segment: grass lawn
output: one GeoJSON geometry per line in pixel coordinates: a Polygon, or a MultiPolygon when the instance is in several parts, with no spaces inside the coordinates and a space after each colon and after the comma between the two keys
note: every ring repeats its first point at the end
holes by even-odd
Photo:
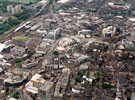
{"type": "Polygon", "coordinates": [[[17,40],[24,41],[25,42],[29,40],[29,37],[21,36],[16,36],[18,37],[14,37],[13,40],[17,40]]]}
{"type": "Polygon", "coordinates": [[[31,2],[33,3],[37,1],[38,0],[9,0],[7,1],[16,2],[20,2],[24,3],[31,2]]]}

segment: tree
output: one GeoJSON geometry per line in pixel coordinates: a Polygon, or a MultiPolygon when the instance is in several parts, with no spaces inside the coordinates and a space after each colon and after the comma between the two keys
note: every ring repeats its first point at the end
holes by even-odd
{"type": "Polygon", "coordinates": [[[72,51],[72,49],[70,49],[69,48],[68,53],[71,53],[72,51]]]}
{"type": "Polygon", "coordinates": [[[21,62],[21,60],[17,60],[14,62],[19,63],[21,62]]]}
{"type": "Polygon", "coordinates": [[[101,80],[100,79],[100,73],[98,71],[96,77],[97,75],[97,81],[101,80]]]}
{"type": "Polygon", "coordinates": [[[54,51],[53,54],[55,55],[59,55],[59,52],[58,51],[54,51]]]}
{"type": "Polygon", "coordinates": [[[78,73],[79,76],[82,77],[83,77],[85,71],[84,70],[80,70],[78,73]]]}
{"type": "Polygon", "coordinates": [[[96,82],[96,87],[99,88],[99,82],[96,82]]]}
{"type": "Polygon", "coordinates": [[[24,9],[25,10],[21,13],[16,14],[15,17],[19,20],[25,20],[31,17],[35,12],[35,11],[24,9]]]}
{"type": "Polygon", "coordinates": [[[76,82],[80,82],[79,83],[81,82],[81,77],[79,76],[76,77],[76,82]]]}
{"type": "Polygon", "coordinates": [[[129,17],[131,14],[131,10],[129,10],[128,13],[129,17]]]}
{"type": "Polygon", "coordinates": [[[1,24],[0,25],[0,34],[5,34],[3,33],[9,30],[19,24],[20,24],[20,21],[16,19],[8,18],[9,19],[5,21],[1,24]]]}
{"type": "Polygon", "coordinates": [[[106,89],[107,88],[114,88],[117,87],[110,84],[103,84],[102,87],[106,89]]]}
{"type": "Polygon", "coordinates": [[[130,97],[127,97],[127,100],[131,100],[130,97]]]}
{"type": "Polygon", "coordinates": [[[54,58],[56,58],[57,56],[58,60],[58,69],[59,67],[59,52],[58,51],[54,51],[53,54],[54,55],[53,60],[53,67],[54,65],[54,58]]]}
{"type": "Polygon", "coordinates": [[[17,92],[13,93],[13,98],[19,99],[19,94],[20,93],[17,92]]]}

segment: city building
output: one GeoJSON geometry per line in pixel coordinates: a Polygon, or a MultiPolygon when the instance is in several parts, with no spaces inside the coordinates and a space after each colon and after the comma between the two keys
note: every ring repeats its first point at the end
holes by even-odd
{"type": "Polygon", "coordinates": [[[61,99],[64,95],[66,89],[69,81],[69,74],[66,74],[64,73],[60,75],[59,78],[59,79],[56,85],[54,93],[54,97],[58,99],[61,99]]]}
{"type": "Polygon", "coordinates": [[[26,90],[28,93],[37,94],[39,93],[39,88],[46,82],[42,77],[42,75],[38,74],[34,74],[36,75],[32,76],[31,80],[25,85],[26,90]]]}
{"type": "Polygon", "coordinates": [[[41,77],[43,76],[39,74],[35,74],[31,79],[32,83],[33,81],[33,86],[38,87],[39,87],[46,81],[41,77]]]}
{"type": "Polygon", "coordinates": [[[54,85],[54,83],[49,81],[47,81],[42,85],[41,86],[39,89],[39,93],[40,93],[47,96],[49,94],[50,94],[51,91],[54,85]]]}
{"type": "Polygon", "coordinates": [[[12,14],[10,15],[16,15],[14,14],[21,13],[22,12],[21,5],[15,5],[15,7],[12,5],[8,5],[7,8],[8,13],[12,14]]]}
{"type": "Polygon", "coordinates": [[[4,79],[4,82],[5,86],[21,86],[23,83],[24,82],[28,79],[29,73],[28,72],[24,72],[21,74],[17,74],[6,72],[8,73],[5,73],[7,76],[8,77],[4,79]]]}

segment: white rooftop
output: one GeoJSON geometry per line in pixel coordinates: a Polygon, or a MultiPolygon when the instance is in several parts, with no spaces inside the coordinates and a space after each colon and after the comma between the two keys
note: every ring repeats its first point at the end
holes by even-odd
{"type": "Polygon", "coordinates": [[[19,99],[12,98],[12,97],[8,100],[17,100],[19,99]]]}
{"type": "Polygon", "coordinates": [[[116,100],[120,100],[122,99],[116,98],[114,99],[116,100]]]}
{"type": "Polygon", "coordinates": [[[134,22],[135,22],[135,18],[129,18],[129,21],[134,22]]]}
{"type": "Polygon", "coordinates": [[[42,77],[43,76],[39,74],[35,74],[31,79],[31,81],[34,81],[39,82],[43,84],[45,81],[42,77]]]}
{"type": "Polygon", "coordinates": [[[0,43],[0,53],[6,46],[6,44],[4,44],[0,43]]]}
{"type": "Polygon", "coordinates": [[[65,3],[69,1],[70,0],[59,0],[58,3],[65,3]]]}
{"type": "Polygon", "coordinates": [[[75,93],[80,93],[80,90],[75,90],[77,89],[72,88],[72,92],[75,93]]]}
{"type": "Polygon", "coordinates": [[[0,55],[0,59],[3,59],[3,55],[0,55]]]}
{"type": "Polygon", "coordinates": [[[34,94],[37,94],[38,92],[38,88],[30,86],[26,87],[26,90],[34,94]]]}

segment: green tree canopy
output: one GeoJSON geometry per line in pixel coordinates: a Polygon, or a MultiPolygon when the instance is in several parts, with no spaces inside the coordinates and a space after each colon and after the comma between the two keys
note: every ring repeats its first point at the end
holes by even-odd
{"type": "Polygon", "coordinates": [[[53,54],[55,55],[59,55],[59,52],[58,51],[54,51],[53,54]]]}

